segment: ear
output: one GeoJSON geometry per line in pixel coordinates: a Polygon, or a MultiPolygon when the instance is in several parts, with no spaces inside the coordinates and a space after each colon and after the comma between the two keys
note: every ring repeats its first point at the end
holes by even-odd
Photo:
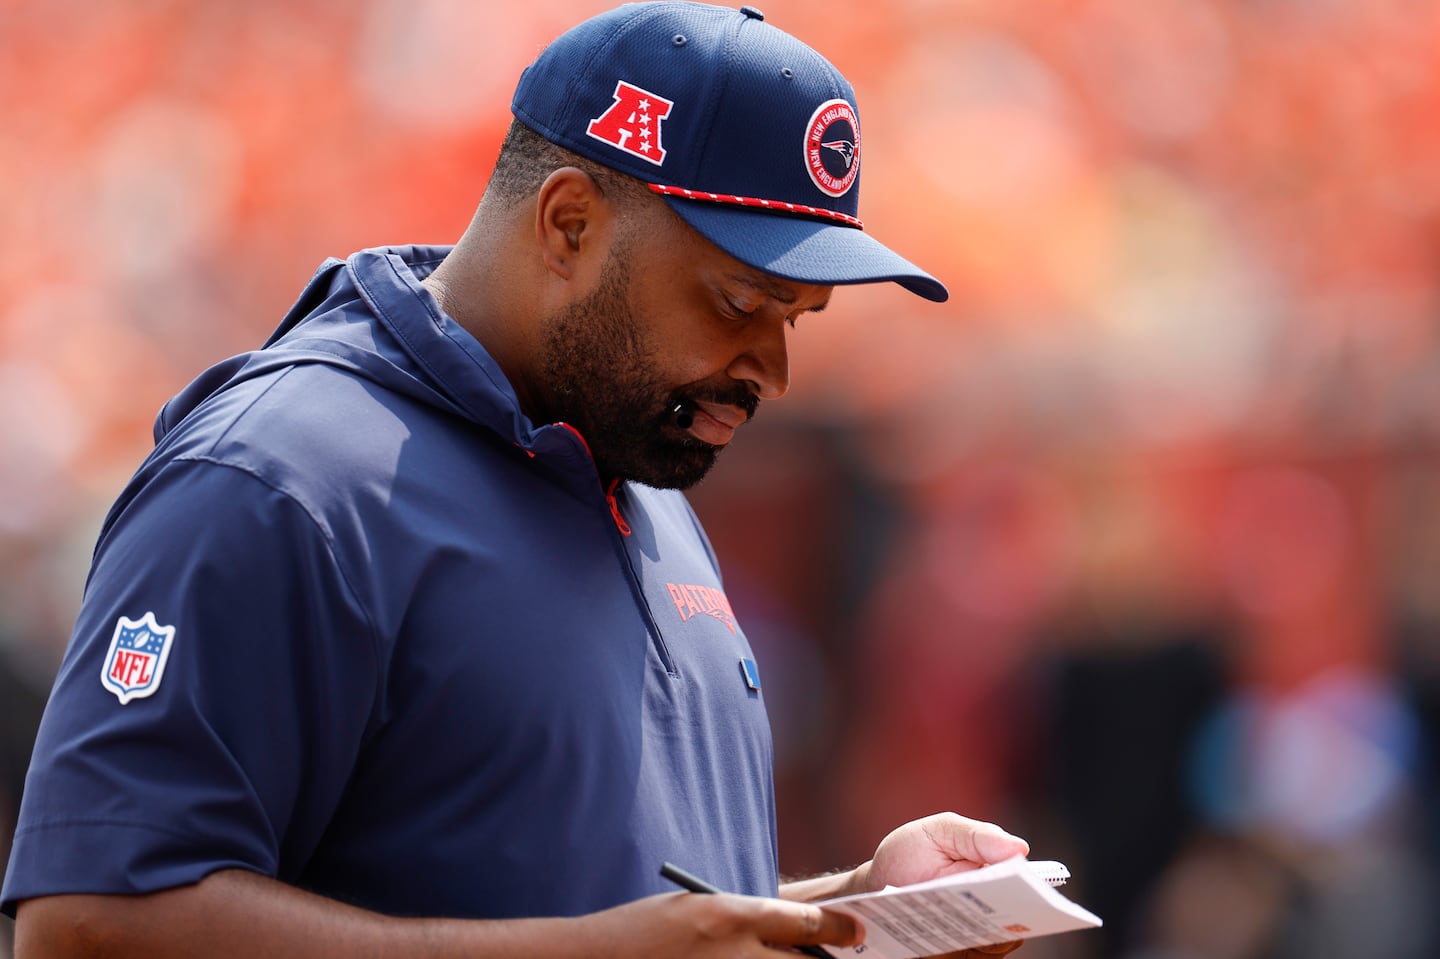
{"type": "Polygon", "coordinates": [[[565,281],[574,278],[581,263],[595,250],[604,246],[609,211],[598,186],[588,174],[576,167],[564,167],[551,173],[539,190],[535,222],[536,236],[546,268],[565,281]]]}

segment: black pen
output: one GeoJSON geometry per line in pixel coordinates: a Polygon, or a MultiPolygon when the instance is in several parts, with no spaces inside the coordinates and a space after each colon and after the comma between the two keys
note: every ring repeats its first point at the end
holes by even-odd
{"type": "MultiPolygon", "coordinates": [[[[665,878],[693,893],[710,894],[717,894],[723,891],[683,869],[668,862],[663,862],[659,873],[665,878]]],[[[834,959],[833,955],[818,946],[808,945],[797,945],[792,947],[799,952],[820,959],[834,959]]]]}

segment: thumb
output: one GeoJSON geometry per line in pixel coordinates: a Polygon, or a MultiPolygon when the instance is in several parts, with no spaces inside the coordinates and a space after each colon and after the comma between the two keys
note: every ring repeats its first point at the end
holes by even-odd
{"type": "Polygon", "coordinates": [[[929,831],[938,843],[950,849],[955,858],[980,863],[994,863],[1017,856],[1029,855],[1029,843],[992,823],[971,819],[951,813],[938,816],[929,831]]]}

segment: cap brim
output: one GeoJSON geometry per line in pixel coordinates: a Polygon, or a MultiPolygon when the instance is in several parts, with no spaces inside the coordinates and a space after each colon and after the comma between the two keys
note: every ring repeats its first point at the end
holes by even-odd
{"type": "Polygon", "coordinates": [[[807,217],[776,214],[712,202],[667,196],[663,198],[681,219],[727,254],[751,267],[780,278],[816,285],[846,285],[893,281],[921,297],[936,302],[945,302],[950,295],[943,283],[855,227],[833,224],[807,217]]]}

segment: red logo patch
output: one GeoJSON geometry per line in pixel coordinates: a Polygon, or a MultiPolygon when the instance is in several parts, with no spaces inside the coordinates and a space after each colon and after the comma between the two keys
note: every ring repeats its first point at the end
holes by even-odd
{"type": "Polygon", "coordinates": [[[613,95],[615,101],[601,116],[591,120],[587,128],[588,135],[628,153],[659,166],[663,163],[666,153],[661,143],[661,122],[670,114],[674,102],[620,80],[613,95]]]}
{"type": "Polygon", "coordinates": [[[832,197],[840,197],[850,190],[858,176],[860,161],[860,136],[857,116],[852,106],[844,100],[837,99],[821,104],[812,117],[808,126],[805,144],[806,165],[812,180],[820,190],[832,197]]]}

